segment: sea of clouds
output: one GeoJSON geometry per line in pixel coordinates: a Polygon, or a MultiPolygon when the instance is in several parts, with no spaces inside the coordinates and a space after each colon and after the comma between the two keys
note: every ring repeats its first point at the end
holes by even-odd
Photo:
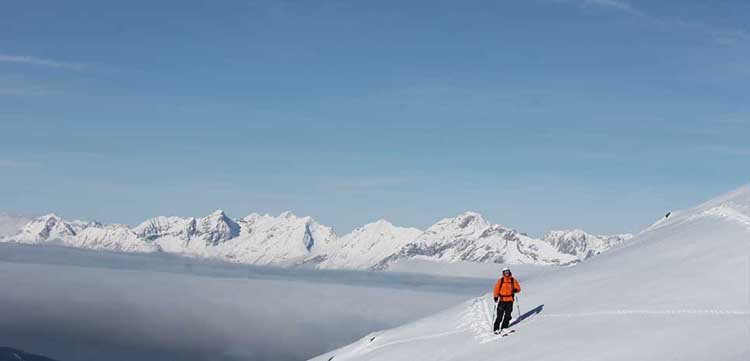
{"type": "Polygon", "coordinates": [[[488,290],[492,280],[477,278],[436,277],[426,275],[286,269],[235,265],[171,256],[109,253],[59,247],[0,244],[0,339],[6,345],[49,356],[64,361],[105,360],[303,360],[353,341],[373,331],[392,327],[439,311],[488,290]]]}

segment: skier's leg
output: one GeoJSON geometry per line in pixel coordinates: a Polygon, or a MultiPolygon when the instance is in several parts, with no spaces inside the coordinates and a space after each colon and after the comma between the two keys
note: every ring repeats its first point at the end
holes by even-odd
{"type": "Polygon", "coordinates": [[[510,321],[512,311],[513,303],[512,301],[510,302],[503,302],[503,307],[502,311],[503,315],[503,320],[501,328],[506,329],[504,328],[508,328],[510,321]]]}
{"type": "Polygon", "coordinates": [[[503,317],[504,312],[501,307],[502,302],[498,302],[497,301],[496,306],[495,318],[493,326],[493,331],[498,331],[500,328],[501,321],[503,317]]]}

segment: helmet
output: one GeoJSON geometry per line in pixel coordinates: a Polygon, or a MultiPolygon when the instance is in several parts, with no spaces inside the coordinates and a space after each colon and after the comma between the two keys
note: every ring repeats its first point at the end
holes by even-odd
{"type": "Polygon", "coordinates": [[[503,273],[507,272],[511,272],[510,268],[508,267],[504,267],[502,270],[503,273]]]}

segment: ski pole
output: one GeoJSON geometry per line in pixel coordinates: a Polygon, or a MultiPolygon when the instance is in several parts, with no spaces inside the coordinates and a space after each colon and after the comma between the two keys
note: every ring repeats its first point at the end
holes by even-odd
{"type": "Polygon", "coordinates": [[[516,302],[518,313],[519,319],[519,321],[521,317],[520,304],[520,303],[517,296],[516,297],[516,302]]]}
{"type": "Polygon", "coordinates": [[[494,304],[493,313],[493,317],[492,321],[493,323],[492,327],[494,332],[494,324],[496,321],[498,316],[497,312],[498,306],[498,301],[495,301],[494,304]]]}

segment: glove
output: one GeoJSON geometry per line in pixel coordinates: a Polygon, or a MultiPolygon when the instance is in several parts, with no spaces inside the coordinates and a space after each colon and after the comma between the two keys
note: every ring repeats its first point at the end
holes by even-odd
{"type": "Polygon", "coordinates": [[[497,304],[498,300],[498,297],[492,297],[494,298],[494,302],[496,302],[497,304]]]}

